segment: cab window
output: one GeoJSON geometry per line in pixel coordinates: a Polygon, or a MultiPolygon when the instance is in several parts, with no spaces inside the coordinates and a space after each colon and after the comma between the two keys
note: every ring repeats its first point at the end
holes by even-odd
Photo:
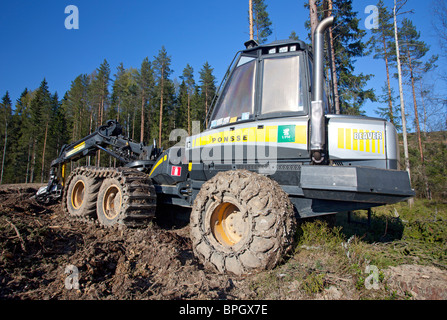
{"type": "Polygon", "coordinates": [[[225,87],[223,91],[211,120],[211,126],[218,126],[228,123],[231,118],[237,118],[237,120],[245,120],[254,114],[255,86],[256,59],[249,57],[242,56],[239,61],[231,77],[225,87]]]}
{"type": "Polygon", "coordinates": [[[262,94],[261,114],[298,112],[304,111],[302,85],[300,79],[300,56],[280,56],[278,57],[268,57],[263,60],[262,94]]]}

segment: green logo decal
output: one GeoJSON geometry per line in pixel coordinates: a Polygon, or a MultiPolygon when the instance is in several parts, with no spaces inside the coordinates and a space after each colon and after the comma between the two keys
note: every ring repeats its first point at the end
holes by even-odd
{"type": "Polygon", "coordinates": [[[295,142],[295,125],[281,125],[283,126],[278,126],[278,142],[295,142]]]}

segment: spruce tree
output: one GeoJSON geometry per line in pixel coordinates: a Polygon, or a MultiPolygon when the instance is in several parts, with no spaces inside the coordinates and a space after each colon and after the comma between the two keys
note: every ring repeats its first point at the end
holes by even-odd
{"type": "Polygon", "coordinates": [[[2,122],[4,121],[3,125],[4,129],[2,132],[3,134],[2,159],[0,175],[0,184],[4,183],[3,182],[3,176],[5,163],[6,153],[8,141],[8,124],[9,126],[11,121],[12,115],[12,102],[10,98],[9,93],[7,90],[6,93],[3,97],[0,106],[0,111],[2,122]]]}
{"type": "Polygon", "coordinates": [[[214,96],[216,92],[215,77],[213,74],[213,69],[207,61],[205,63],[199,73],[200,75],[200,82],[201,96],[202,104],[201,102],[202,107],[198,107],[195,119],[201,121],[199,122],[204,123],[206,129],[208,126],[208,115],[214,96]]]}
{"type": "Polygon", "coordinates": [[[191,100],[195,90],[194,71],[192,67],[188,64],[187,65],[183,71],[183,73],[181,77],[180,77],[184,82],[184,87],[186,94],[187,101],[186,102],[186,126],[188,134],[191,135],[191,100]]]}

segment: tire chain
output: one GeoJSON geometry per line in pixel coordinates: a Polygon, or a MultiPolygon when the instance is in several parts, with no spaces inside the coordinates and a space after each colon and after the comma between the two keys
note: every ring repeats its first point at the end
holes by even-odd
{"type": "Polygon", "coordinates": [[[100,184],[105,178],[115,178],[120,182],[123,192],[123,203],[122,207],[124,211],[122,214],[123,218],[118,225],[124,225],[128,227],[139,227],[147,225],[152,221],[155,216],[156,208],[156,194],[155,189],[148,175],[135,169],[122,167],[114,168],[96,167],[86,166],[82,166],[73,170],[67,180],[64,189],[62,200],[62,209],[69,219],[73,221],[78,221],[86,223],[94,223],[104,227],[96,218],[92,217],[73,216],[69,214],[67,207],[67,194],[68,187],[73,177],[77,175],[82,175],[100,180],[100,184]]]}

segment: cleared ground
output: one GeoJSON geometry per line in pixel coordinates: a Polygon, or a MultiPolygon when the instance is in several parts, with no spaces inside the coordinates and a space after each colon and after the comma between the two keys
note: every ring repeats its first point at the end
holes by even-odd
{"type": "MultiPolygon", "coordinates": [[[[294,254],[273,270],[250,276],[238,277],[216,274],[205,269],[193,256],[187,225],[163,221],[138,229],[103,228],[95,223],[68,220],[58,205],[42,206],[30,198],[40,185],[6,185],[0,187],[0,299],[364,299],[447,299],[447,272],[444,265],[447,260],[444,207],[433,212],[438,215],[434,223],[419,225],[427,235],[422,241],[424,246],[415,246],[405,238],[415,225],[407,224],[403,218],[374,218],[372,228],[344,226],[345,216],[337,216],[336,228],[317,221],[300,224],[297,234],[298,239],[294,254]],[[69,288],[73,277],[73,265],[78,270],[79,289],[69,288]],[[366,272],[366,266],[377,266],[378,279],[374,279],[376,268],[366,272]],[[439,225],[439,230],[432,229],[439,225]]],[[[164,215],[170,215],[174,209],[163,207],[164,215]]]]}

